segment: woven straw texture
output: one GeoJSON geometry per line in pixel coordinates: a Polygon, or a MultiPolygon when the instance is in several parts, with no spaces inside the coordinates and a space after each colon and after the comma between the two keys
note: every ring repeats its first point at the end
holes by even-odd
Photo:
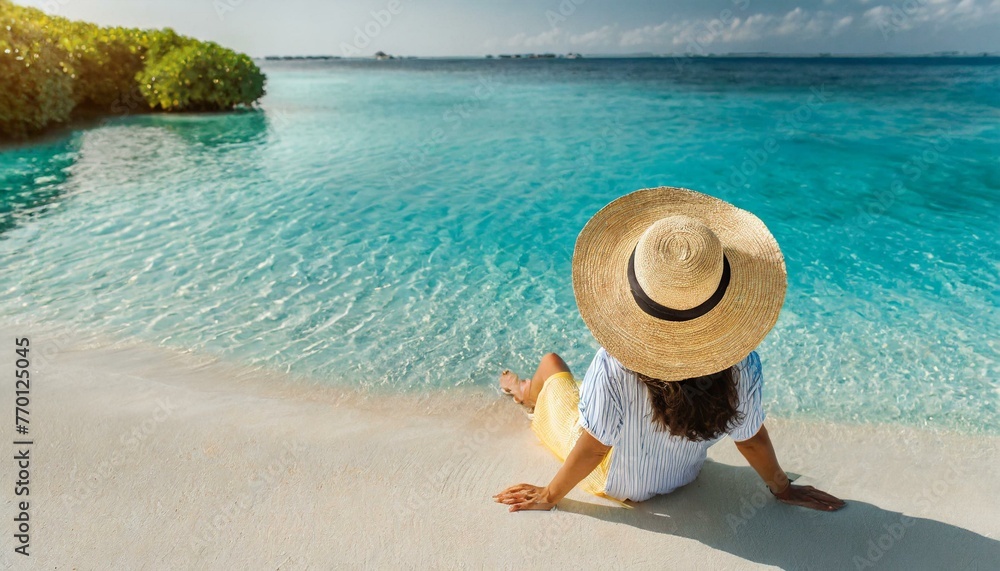
{"type": "Polygon", "coordinates": [[[709,374],[731,367],[757,347],[776,322],[784,299],[787,277],[783,256],[774,237],[758,217],[729,203],[694,191],[669,186],[635,191],[608,204],[592,217],[578,236],[574,253],[572,272],[574,291],[581,316],[598,342],[627,368],[663,381],[674,381],[709,374]],[[716,290],[720,273],[718,243],[731,267],[731,281],[721,301],[709,313],[688,321],[665,321],[646,314],[636,303],[628,286],[628,259],[636,249],[636,275],[643,288],[656,302],[679,310],[695,306],[716,290]],[[649,244],[637,249],[641,237],[649,244]],[[646,233],[654,223],[661,229],[646,233]]]}

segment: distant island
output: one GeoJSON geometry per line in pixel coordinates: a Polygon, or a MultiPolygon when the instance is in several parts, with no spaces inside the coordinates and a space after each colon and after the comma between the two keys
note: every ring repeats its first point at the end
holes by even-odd
{"type": "Polygon", "coordinates": [[[266,61],[306,61],[339,60],[343,59],[350,60],[362,60],[366,59],[387,60],[417,59],[417,56],[408,56],[392,55],[382,51],[377,51],[371,56],[359,56],[349,57],[329,55],[268,55],[261,58],[266,61]]]}
{"type": "Polygon", "coordinates": [[[18,6],[7,0],[0,0],[0,138],[22,139],[78,117],[111,116],[142,112],[221,111],[254,104],[263,96],[266,77],[248,55],[239,53],[212,42],[201,41],[175,33],[172,29],[152,30],[118,27],[105,27],[49,15],[37,9],[18,6]]]}
{"type": "Polygon", "coordinates": [[[271,61],[283,61],[306,60],[324,60],[343,59],[341,56],[325,55],[285,56],[268,55],[263,58],[264,60],[271,61]]]}
{"type": "MultiPolygon", "coordinates": [[[[564,55],[551,53],[543,53],[539,54],[531,53],[529,54],[501,54],[496,57],[499,59],[555,59],[559,58],[572,59],[580,59],[583,57],[578,53],[569,53],[564,55]]],[[[494,55],[485,55],[486,59],[493,59],[494,55]]]]}

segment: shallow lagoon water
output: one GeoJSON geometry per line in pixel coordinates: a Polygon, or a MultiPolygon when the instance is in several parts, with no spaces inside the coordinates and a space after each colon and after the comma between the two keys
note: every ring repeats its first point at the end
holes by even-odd
{"type": "Polygon", "coordinates": [[[755,212],[772,230],[785,252],[790,288],[779,324],[761,346],[768,410],[776,415],[899,423],[998,432],[1000,233],[1000,61],[980,58],[967,60],[681,60],[431,61],[265,63],[269,89],[260,112],[211,115],[124,115],[34,144],[0,149],[0,312],[17,323],[67,326],[125,340],[135,339],[313,377],[324,382],[403,390],[441,389],[460,384],[490,385],[503,366],[527,373],[542,352],[558,351],[581,375],[597,347],[575,309],[569,270],[574,240],[587,219],[609,200],[635,189],[670,184],[708,192],[755,212]]]}

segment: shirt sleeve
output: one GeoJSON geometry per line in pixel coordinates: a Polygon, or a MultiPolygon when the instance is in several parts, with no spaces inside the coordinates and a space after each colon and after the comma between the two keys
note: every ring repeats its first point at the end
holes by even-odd
{"type": "Polygon", "coordinates": [[[751,438],[757,433],[764,422],[766,416],[762,404],[762,391],[763,379],[761,362],[756,352],[752,353],[736,366],[739,377],[737,382],[739,403],[738,407],[739,421],[727,432],[734,441],[740,442],[751,438]]]}
{"type": "Polygon", "coordinates": [[[589,367],[580,387],[579,409],[581,426],[605,446],[614,446],[620,436],[624,420],[622,398],[622,371],[612,363],[603,347],[597,354],[589,367]]]}

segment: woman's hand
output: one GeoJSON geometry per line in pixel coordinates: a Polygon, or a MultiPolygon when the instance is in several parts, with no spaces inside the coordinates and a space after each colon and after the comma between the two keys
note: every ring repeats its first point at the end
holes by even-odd
{"type": "Polygon", "coordinates": [[[548,501],[550,496],[545,488],[523,483],[508,488],[493,497],[497,503],[502,503],[510,506],[509,511],[514,512],[524,510],[550,510],[555,507],[556,503],[548,501]]]}
{"type": "Polygon", "coordinates": [[[511,512],[526,510],[551,510],[580,482],[598,466],[611,448],[603,444],[587,431],[582,429],[579,438],[560,469],[547,487],[541,487],[523,483],[510,487],[494,496],[496,502],[509,505],[511,512]]]}
{"type": "Polygon", "coordinates": [[[775,497],[780,501],[784,503],[824,511],[833,511],[838,510],[845,506],[845,502],[827,493],[810,486],[800,486],[789,483],[783,492],[774,493],[775,497]]]}

